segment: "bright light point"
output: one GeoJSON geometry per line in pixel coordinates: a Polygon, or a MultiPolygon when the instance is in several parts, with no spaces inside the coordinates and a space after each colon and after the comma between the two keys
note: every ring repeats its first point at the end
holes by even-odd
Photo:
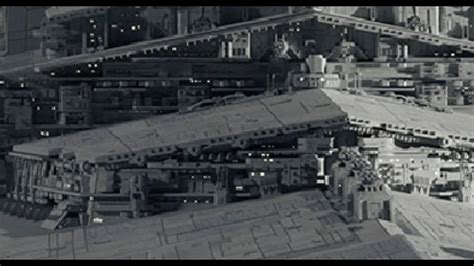
{"type": "Polygon", "coordinates": [[[93,222],[97,224],[102,224],[103,223],[103,219],[98,217],[97,217],[93,219],[93,222]]]}
{"type": "Polygon", "coordinates": [[[136,26],[131,26],[131,30],[134,31],[136,30],[136,26]]]}
{"type": "Polygon", "coordinates": [[[172,51],[177,51],[177,48],[176,47],[172,47],[172,51]]]}
{"type": "Polygon", "coordinates": [[[266,175],[265,174],[264,172],[260,172],[260,176],[262,177],[266,175]]]}

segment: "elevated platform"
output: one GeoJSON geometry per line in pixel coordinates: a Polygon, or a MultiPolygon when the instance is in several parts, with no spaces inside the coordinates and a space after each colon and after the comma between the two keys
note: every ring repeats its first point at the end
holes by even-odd
{"type": "Polygon", "coordinates": [[[162,115],[149,118],[96,129],[83,131],[68,135],[46,139],[31,143],[14,146],[12,155],[19,154],[29,154],[39,156],[46,156],[62,154],[73,154],[77,161],[102,162],[129,161],[132,157],[140,154],[152,156],[174,153],[178,149],[190,149],[191,152],[215,146],[230,145],[237,147],[244,147],[248,141],[267,138],[279,135],[286,135],[318,128],[340,127],[347,124],[346,114],[336,105],[320,89],[313,89],[279,96],[258,96],[245,99],[237,103],[189,113],[162,115]]]}
{"type": "Polygon", "coordinates": [[[416,136],[431,138],[443,138],[466,147],[474,148],[474,116],[462,113],[455,113],[439,112],[431,109],[418,107],[408,104],[401,103],[392,98],[369,95],[356,95],[329,89],[323,89],[324,93],[328,96],[347,113],[351,124],[367,127],[387,128],[389,131],[405,133],[410,132],[416,136]]]}

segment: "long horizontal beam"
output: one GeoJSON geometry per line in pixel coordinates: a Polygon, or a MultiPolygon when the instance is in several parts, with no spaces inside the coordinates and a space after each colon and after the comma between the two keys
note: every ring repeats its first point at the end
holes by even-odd
{"type": "Polygon", "coordinates": [[[437,46],[445,45],[448,46],[454,46],[458,47],[462,50],[470,52],[474,52],[474,42],[472,41],[450,37],[432,34],[431,33],[414,31],[400,26],[377,22],[351,16],[317,11],[315,17],[318,22],[333,25],[344,25],[353,27],[357,30],[368,32],[378,33],[402,39],[409,39],[437,46]]]}
{"type": "Polygon", "coordinates": [[[27,58],[22,58],[22,60],[18,60],[18,64],[0,61],[0,75],[7,75],[15,72],[28,71],[32,69],[36,72],[40,72],[55,68],[71,65],[101,61],[108,59],[116,59],[130,56],[142,52],[151,52],[157,49],[166,49],[171,46],[182,44],[192,44],[216,38],[220,36],[229,36],[234,33],[238,33],[248,31],[258,31],[268,29],[284,23],[290,23],[312,19],[316,12],[311,10],[307,10],[299,13],[278,15],[269,17],[260,18],[255,20],[223,26],[203,32],[179,35],[175,35],[159,39],[139,42],[124,46],[104,50],[89,54],[84,54],[55,59],[36,58],[32,55],[27,58]]]}
{"type": "Polygon", "coordinates": [[[209,40],[214,39],[220,36],[229,36],[234,33],[262,31],[286,23],[292,23],[314,19],[318,22],[333,25],[343,25],[353,27],[357,30],[368,32],[378,33],[391,36],[402,39],[409,39],[437,46],[445,45],[458,47],[462,50],[474,52],[474,42],[467,40],[460,39],[436,35],[424,32],[419,32],[398,26],[377,22],[371,21],[356,17],[324,12],[316,9],[310,9],[299,12],[288,14],[283,14],[261,18],[255,20],[232,24],[223,26],[203,32],[171,36],[155,40],[144,41],[124,46],[104,50],[89,54],[84,54],[54,59],[41,58],[41,57],[31,55],[15,62],[8,62],[8,57],[0,61],[0,75],[8,75],[16,72],[29,71],[33,69],[36,73],[55,68],[84,63],[96,62],[108,59],[114,59],[126,57],[142,52],[151,52],[158,49],[166,49],[171,46],[182,44],[192,44],[209,40]]]}

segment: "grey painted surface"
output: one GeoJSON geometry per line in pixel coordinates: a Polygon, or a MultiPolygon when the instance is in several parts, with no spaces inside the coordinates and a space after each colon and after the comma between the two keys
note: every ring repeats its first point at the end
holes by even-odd
{"type": "Polygon", "coordinates": [[[346,224],[333,209],[320,191],[308,191],[262,200],[256,200],[197,211],[183,211],[110,225],[50,233],[48,241],[48,235],[15,239],[8,242],[0,242],[0,258],[23,258],[27,259],[52,258],[68,259],[72,258],[157,259],[233,259],[286,258],[344,258],[353,254],[354,258],[375,259],[392,258],[417,258],[416,254],[401,237],[392,237],[383,230],[377,222],[359,225],[366,228],[358,233],[351,232],[351,226],[346,224]],[[369,238],[361,237],[371,231],[377,232],[369,238]]]}

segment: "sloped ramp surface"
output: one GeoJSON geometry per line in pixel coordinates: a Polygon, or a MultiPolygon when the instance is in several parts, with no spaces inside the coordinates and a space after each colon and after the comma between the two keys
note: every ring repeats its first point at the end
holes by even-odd
{"type": "Polygon", "coordinates": [[[474,207],[471,203],[450,202],[450,201],[397,192],[392,192],[394,196],[394,210],[395,218],[394,223],[381,223],[391,235],[404,235],[407,239],[416,249],[423,258],[432,259],[474,259],[474,207]]]}
{"type": "MultiPolygon", "coordinates": [[[[255,200],[202,210],[182,211],[109,225],[95,226],[72,230],[54,232],[49,235],[12,240],[8,244],[0,242],[0,258],[20,258],[27,259],[56,258],[69,259],[73,258],[154,259],[251,259],[274,258],[303,258],[307,256],[316,258],[335,257],[330,251],[334,250],[335,254],[343,247],[364,248],[367,241],[347,225],[332,208],[320,191],[307,191],[261,200],[255,200]]],[[[374,255],[366,257],[387,258],[386,254],[391,251],[395,253],[409,252],[397,238],[390,240],[390,236],[379,229],[375,241],[389,241],[379,249],[373,248],[374,255]]]]}
{"type": "Polygon", "coordinates": [[[474,116],[468,114],[439,112],[406,104],[399,103],[390,98],[370,95],[354,95],[329,89],[323,89],[324,93],[342,109],[351,118],[358,120],[371,122],[366,126],[379,126],[383,123],[388,124],[392,124],[401,127],[432,131],[436,132],[434,136],[447,138],[450,136],[458,136],[461,138],[474,139],[474,116]]]}
{"type": "Polygon", "coordinates": [[[244,102],[183,114],[158,115],[147,119],[123,123],[103,128],[78,132],[68,135],[46,139],[31,143],[13,146],[14,152],[47,156],[59,151],[66,153],[74,153],[77,161],[86,161],[95,162],[98,158],[143,152],[155,148],[163,148],[191,145],[203,141],[232,138],[257,131],[311,124],[328,120],[333,121],[345,120],[346,115],[320,90],[314,89],[287,95],[251,98],[244,102]]]}

